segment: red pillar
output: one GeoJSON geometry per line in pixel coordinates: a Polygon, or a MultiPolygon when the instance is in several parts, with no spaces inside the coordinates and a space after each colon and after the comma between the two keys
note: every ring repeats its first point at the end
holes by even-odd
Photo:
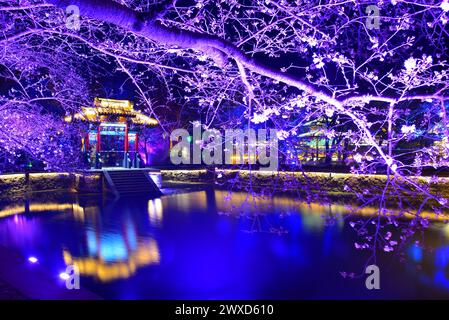
{"type": "Polygon", "coordinates": [[[135,152],[138,153],[139,151],[139,147],[138,149],[139,143],[139,137],[137,132],[135,135],[135,152]]]}
{"type": "Polygon", "coordinates": [[[97,152],[98,154],[101,150],[101,136],[100,131],[101,129],[100,124],[97,129],[97,144],[96,146],[97,152]]]}
{"type": "Polygon", "coordinates": [[[128,125],[126,122],[125,133],[125,153],[127,153],[129,149],[129,145],[128,132],[128,125]]]}

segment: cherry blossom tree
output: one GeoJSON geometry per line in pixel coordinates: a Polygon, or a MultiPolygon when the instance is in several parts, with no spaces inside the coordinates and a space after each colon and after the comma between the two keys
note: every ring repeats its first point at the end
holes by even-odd
{"type": "MultiPolygon", "coordinates": [[[[20,38],[12,42],[3,42],[0,63],[0,79],[1,83],[0,100],[0,153],[2,158],[0,172],[9,167],[13,170],[17,170],[17,166],[28,166],[34,161],[42,162],[44,169],[50,170],[73,168],[78,162],[73,160],[78,158],[74,142],[72,142],[73,134],[71,129],[65,126],[63,120],[66,113],[78,109],[79,105],[87,100],[87,81],[78,71],[78,63],[71,55],[68,47],[62,42],[52,38],[37,37],[23,43],[20,38]]],[[[3,17],[5,21],[5,31],[13,29],[16,23],[6,17],[3,17]]],[[[15,19],[21,19],[19,14],[15,19]]]]}
{"type": "Polygon", "coordinates": [[[447,56],[449,5],[447,0],[316,1],[312,0],[197,0],[146,1],[68,0],[26,1],[1,0],[1,8],[2,79],[15,82],[14,90],[2,95],[2,103],[15,109],[20,106],[41,115],[42,100],[57,100],[64,113],[77,108],[77,103],[89,99],[89,85],[96,76],[89,72],[94,65],[109,65],[109,71],[124,74],[135,87],[141,108],[159,120],[165,134],[200,115],[203,127],[224,128],[260,125],[277,128],[285,142],[297,138],[309,124],[328,119],[322,131],[328,141],[327,158],[349,140],[352,149],[345,148],[345,160],[353,174],[384,173],[387,178],[384,186],[375,193],[356,190],[346,184],[343,190],[354,193],[361,206],[375,206],[379,208],[377,216],[352,224],[363,240],[358,248],[383,249],[387,251],[408,237],[388,233],[382,224],[399,224],[387,217],[411,214],[417,218],[411,224],[426,224],[420,214],[426,207],[438,213],[447,207],[445,196],[430,189],[429,182],[416,179],[427,166],[433,168],[433,177],[429,178],[434,184],[440,181],[435,171],[448,165],[449,129],[447,124],[448,60],[447,56]],[[374,220],[374,235],[365,231],[374,220]],[[74,13],[73,8],[79,10],[80,18],[74,13]],[[392,201],[395,209],[389,210],[392,201]]]}

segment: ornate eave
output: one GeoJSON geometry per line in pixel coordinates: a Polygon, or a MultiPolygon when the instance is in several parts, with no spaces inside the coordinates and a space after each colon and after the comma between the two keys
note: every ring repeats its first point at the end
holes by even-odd
{"type": "Polygon", "coordinates": [[[134,110],[132,101],[126,100],[120,100],[99,98],[95,98],[94,103],[94,107],[82,107],[80,112],[73,115],[65,117],[65,122],[71,122],[75,120],[93,123],[99,123],[111,121],[109,118],[114,117],[115,121],[122,122],[130,121],[132,124],[141,126],[152,127],[157,126],[158,124],[157,120],[146,115],[137,110],[134,110]]]}

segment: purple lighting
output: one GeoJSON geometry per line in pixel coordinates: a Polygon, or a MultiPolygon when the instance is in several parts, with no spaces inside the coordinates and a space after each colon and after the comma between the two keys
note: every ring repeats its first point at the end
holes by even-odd
{"type": "MultiPolygon", "coordinates": [[[[88,287],[104,286],[97,291],[112,296],[108,289],[117,290],[117,296],[143,298],[183,297],[204,299],[219,298],[333,298],[362,293],[362,297],[379,298],[366,293],[363,282],[352,291],[339,292],[338,285],[324,289],[333,271],[335,279],[369,277],[369,271],[385,270],[381,264],[405,260],[418,272],[429,270],[429,249],[443,265],[438,270],[449,276],[449,52],[449,0],[327,1],[242,0],[160,1],[128,0],[0,0],[0,247],[16,251],[22,268],[34,274],[41,267],[50,267],[52,281],[61,284],[86,279],[88,287]],[[439,257],[435,248],[444,245],[435,233],[444,235],[448,249],[439,257]],[[312,286],[321,271],[322,296],[312,286]],[[142,248],[144,236],[161,244],[142,248]],[[347,242],[347,251],[337,251],[347,242]],[[105,283],[120,278],[123,283],[105,283]]],[[[421,286],[412,289],[409,272],[400,279],[391,273],[383,281],[394,289],[404,284],[402,298],[417,294],[426,298],[421,286]]],[[[0,250],[0,261],[10,262],[5,253],[0,250]]],[[[19,272],[11,275],[25,283],[19,272]]],[[[0,277],[0,301],[3,281],[3,271],[0,277]]],[[[446,293],[449,300],[449,278],[446,293]]]]}

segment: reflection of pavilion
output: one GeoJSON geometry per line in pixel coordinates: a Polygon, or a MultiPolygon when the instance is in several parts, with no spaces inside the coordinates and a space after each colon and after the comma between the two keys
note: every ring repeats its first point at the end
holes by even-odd
{"type": "Polygon", "coordinates": [[[123,221],[120,229],[116,232],[103,229],[98,206],[85,206],[81,212],[73,212],[77,220],[82,220],[86,225],[85,232],[86,246],[86,250],[81,250],[82,254],[73,253],[67,249],[63,249],[63,257],[66,265],[73,265],[77,267],[81,275],[93,277],[102,282],[107,282],[115,280],[128,278],[134,274],[139,268],[154,264],[159,264],[160,260],[159,248],[156,240],[149,238],[144,239],[138,236],[138,231],[134,222],[130,218],[123,221]]]}
{"type": "Polygon", "coordinates": [[[96,98],[94,101],[94,107],[83,107],[81,112],[74,115],[66,117],[66,122],[71,122],[75,120],[83,121],[89,123],[89,130],[82,139],[82,148],[91,167],[97,168],[106,167],[123,167],[128,168],[132,167],[136,168],[140,167],[139,142],[139,130],[144,127],[155,127],[158,123],[156,120],[145,115],[138,111],[134,110],[133,103],[127,100],[119,100],[96,98]]]}
{"type": "Polygon", "coordinates": [[[75,265],[83,276],[91,276],[103,282],[109,282],[117,279],[128,278],[134,274],[138,268],[154,264],[158,264],[160,260],[159,251],[156,241],[152,239],[144,243],[137,244],[135,248],[129,248],[119,242],[125,239],[120,239],[118,243],[109,243],[104,239],[99,242],[92,245],[97,246],[102,250],[107,252],[102,254],[98,252],[95,256],[79,257],[73,257],[69,251],[63,249],[64,262],[68,265],[75,265]]]}
{"type": "MultiPolygon", "coordinates": [[[[21,205],[14,205],[0,208],[0,218],[14,217],[14,222],[19,215],[38,213],[58,212],[70,218],[75,223],[83,225],[83,234],[85,241],[81,240],[75,241],[76,245],[71,247],[62,239],[62,249],[64,264],[77,266],[82,276],[92,277],[102,282],[107,282],[132,276],[139,268],[160,263],[159,247],[155,239],[138,234],[137,224],[131,217],[122,217],[117,228],[104,227],[111,221],[103,221],[104,216],[100,214],[100,208],[96,202],[90,203],[85,203],[77,201],[69,202],[41,202],[27,201],[21,205]]],[[[150,200],[154,210],[149,203],[149,223],[153,225],[159,223],[162,219],[162,206],[160,199],[150,200]]],[[[29,234],[31,222],[24,216],[20,221],[23,227],[15,231],[29,234]]],[[[21,233],[15,235],[21,238],[21,233]]]]}

